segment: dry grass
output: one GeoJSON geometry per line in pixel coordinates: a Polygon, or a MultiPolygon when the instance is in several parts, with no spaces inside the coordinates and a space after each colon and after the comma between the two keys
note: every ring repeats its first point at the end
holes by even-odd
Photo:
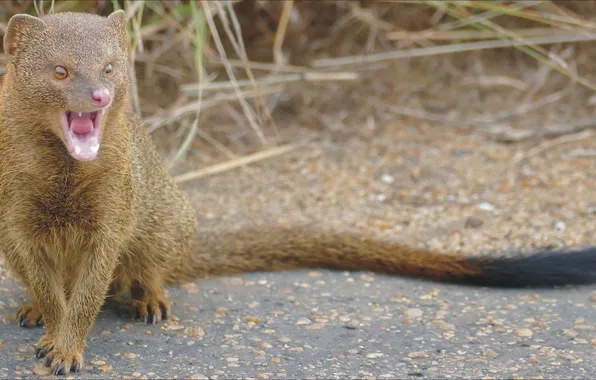
{"type": "MultiPolygon", "coordinates": [[[[596,4],[585,1],[421,1],[415,3],[407,1],[275,1],[271,0],[189,1],[172,0],[162,1],[34,1],[14,0],[1,3],[0,30],[4,31],[8,17],[17,12],[82,11],[107,14],[117,7],[128,13],[134,84],[133,106],[142,113],[151,132],[169,138],[169,164],[173,166],[205,141],[233,164],[204,169],[200,173],[215,172],[234,165],[235,161],[245,165],[257,156],[244,160],[242,156],[261,150],[267,151],[287,142],[282,128],[278,126],[290,103],[290,113],[306,109],[298,119],[316,129],[328,123],[324,118],[329,110],[360,108],[361,116],[373,108],[387,113],[447,124],[493,124],[550,105],[568,97],[571,88],[584,87],[588,96],[596,89],[590,68],[577,59],[579,49],[590,58],[589,41],[596,40],[596,4]],[[512,77],[505,72],[498,75],[479,75],[465,80],[464,86],[512,88],[517,92],[516,108],[490,114],[474,115],[466,119],[406,106],[375,91],[346,99],[345,93],[363,88],[381,88],[385,77],[374,78],[398,62],[402,70],[418,65],[422,58],[445,56],[468,62],[467,67],[478,65],[479,50],[497,51],[515,61],[536,62],[539,68],[532,80],[512,77]],[[559,78],[557,91],[544,94],[545,83],[556,74],[559,78]]],[[[373,125],[369,114],[361,120],[373,125]]]]}

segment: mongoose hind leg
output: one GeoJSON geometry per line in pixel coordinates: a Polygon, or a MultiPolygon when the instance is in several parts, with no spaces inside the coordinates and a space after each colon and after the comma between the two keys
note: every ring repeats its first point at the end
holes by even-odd
{"type": "Polygon", "coordinates": [[[26,328],[35,327],[43,327],[44,323],[41,312],[36,302],[32,302],[32,303],[28,305],[24,305],[18,308],[16,313],[18,322],[20,327],[28,327],[26,328]]]}
{"type": "Polygon", "coordinates": [[[163,293],[163,289],[162,284],[154,279],[146,279],[142,280],[134,280],[131,285],[130,290],[132,298],[132,307],[136,313],[136,317],[147,324],[155,324],[159,321],[167,319],[170,313],[169,303],[163,293]]]}

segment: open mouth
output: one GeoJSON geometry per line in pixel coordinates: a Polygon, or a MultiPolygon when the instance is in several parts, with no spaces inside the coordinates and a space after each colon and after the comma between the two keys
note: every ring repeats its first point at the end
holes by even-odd
{"type": "Polygon", "coordinates": [[[65,144],[72,157],[78,160],[85,161],[90,161],[96,159],[99,149],[100,121],[103,114],[104,110],[89,112],[77,112],[69,111],[63,112],[61,116],[65,138],[65,144]]]}

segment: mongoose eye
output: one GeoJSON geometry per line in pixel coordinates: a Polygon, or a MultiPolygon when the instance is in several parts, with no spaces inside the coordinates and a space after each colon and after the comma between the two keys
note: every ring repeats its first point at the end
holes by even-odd
{"type": "Polygon", "coordinates": [[[113,73],[113,69],[111,64],[108,64],[105,69],[105,73],[107,74],[111,74],[113,73]]]}
{"type": "Polygon", "coordinates": [[[54,69],[54,76],[55,78],[60,80],[64,79],[68,76],[68,72],[65,67],[60,66],[56,66],[54,69]]]}

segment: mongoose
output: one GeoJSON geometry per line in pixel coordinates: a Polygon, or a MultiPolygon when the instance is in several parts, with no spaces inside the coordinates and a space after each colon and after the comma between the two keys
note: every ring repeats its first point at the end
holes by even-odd
{"type": "Polygon", "coordinates": [[[141,320],[152,324],[168,317],[169,307],[161,289],[166,285],[210,276],[257,270],[280,270],[309,267],[373,271],[489,286],[543,286],[590,283],[596,279],[596,248],[588,248],[562,253],[546,252],[510,258],[491,256],[472,258],[423,251],[359,235],[326,231],[323,226],[278,227],[241,231],[232,237],[198,236],[195,210],[176,185],[161,162],[156,149],[140,118],[131,111],[128,72],[128,47],[125,12],[118,10],[106,17],[81,13],[60,13],[37,17],[21,14],[10,18],[4,38],[4,49],[8,59],[2,83],[0,101],[0,249],[10,270],[16,274],[31,294],[31,304],[20,308],[17,316],[21,326],[45,325],[45,334],[36,346],[36,355],[57,375],[81,370],[86,337],[110,290],[130,292],[134,309],[141,320]]]}

